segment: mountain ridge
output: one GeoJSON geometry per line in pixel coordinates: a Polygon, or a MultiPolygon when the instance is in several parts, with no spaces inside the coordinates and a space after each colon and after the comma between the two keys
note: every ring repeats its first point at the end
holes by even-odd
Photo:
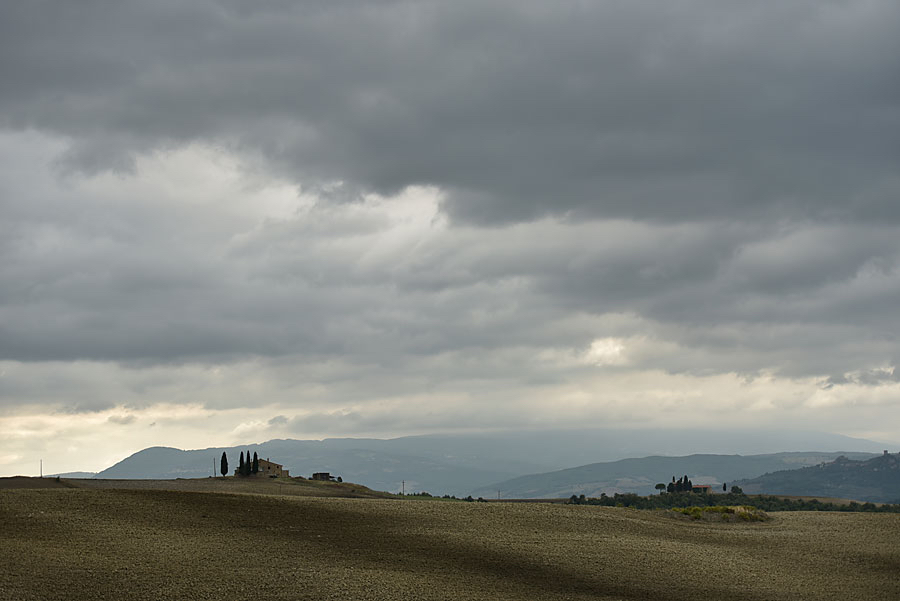
{"type": "MultiPolygon", "coordinates": [[[[236,466],[239,452],[248,451],[281,464],[295,475],[308,476],[317,471],[327,471],[377,490],[397,492],[401,489],[462,496],[486,487],[496,492],[495,484],[526,475],[544,473],[588,464],[656,455],[677,456],[700,453],[759,454],[760,448],[771,452],[794,451],[798,448],[820,448],[834,450],[881,451],[883,443],[825,433],[798,431],[756,432],[751,431],[581,429],[575,430],[510,431],[458,435],[436,434],[383,439],[365,438],[334,438],[319,440],[274,439],[260,443],[186,450],[163,446],[149,447],[137,452],[97,474],[97,478],[132,478],[159,479],[207,477],[219,473],[219,460],[223,451],[227,453],[231,470],[236,466]]],[[[754,477],[784,466],[772,465],[769,469],[743,475],[754,477]]]]}
{"type": "Polygon", "coordinates": [[[557,498],[583,494],[589,497],[619,493],[653,494],[657,483],[667,484],[672,478],[688,475],[694,484],[710,484],[715,489],[740,478],[751,478],[768,472],[800,465],[814,465],[832,460],[843,455],[865,458],[873,457],[871,453],[836,451],[830,452],[808,451],[751,455],[695,454],[675,457],[658,455],[607,462],[600,462],[544,473],[527,475],[473,490],[473,496],[492,496],[499,491],[505,498],[557,498]]]}
{"type": "Polygon", "coordinates": [[[900,503],[900,454],[885,453],[866,460],[855,460],[842,455],[827,463],[793,470],[783,470],[767,473],[757,477],[736,482],[747,494],[835,497],[868,502],[900,503]]]}

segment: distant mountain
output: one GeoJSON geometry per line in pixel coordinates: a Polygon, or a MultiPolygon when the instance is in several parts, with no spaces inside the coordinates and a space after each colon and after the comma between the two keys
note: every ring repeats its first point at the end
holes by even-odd
{"type": "Polygon", "coordinates": [[[697,454],[679,457],[667,457],[655,456],[592,464],[546,473],[527,475],[475,489],[471,495],[494,498],[498,493],[505,498],[555,498],[584,494],[589,497],[618,493],[653,494],[657,483],[666,483],[687,474],[694,484],[711,484],[715,490],[736,479],[753,477],[773,470],[820,464],[844,455],[867,459],[874,455],[866,453],[814,452],[793,452],[749,456],[731,455],[697,454]]]}
{"type": "Polygon", "coordinates": [[[405,487],[407,492],[419,491],[463,490],[511,476],[510,472],[457,466],[410,455],[398,455],[370,449],[342,449],[340,444],[323,444],[324,441],[298,441],[276,440],[261,444],[236,447],[185,451],[166,447],[152,447],[138,452],[95,476],[104,479],[163,479],[207,477],[212,475],[214,466],[218,476],[219,462],[223,450],[227,454],[231,474],[238,463],[241,452],[257,453],[259,457],[271,459],[291,470],[291,475],[308,477],[315,472],[329,472],[348,481],[359,483],[375,490],[398,491],[405,487]]]}
{"type": "MultiPolygon", "coordinates": [[[[406,491],[427,491],[433,494],[465,495],[474,489],[527,474],[534,474],[602,461],[613,461],[631,457],[653,455],[688,455],[692,453],[730,453],[751,454],[818,449],[829,451],[881,451],[885,444],[826,433],[789,431],[768,432],[723,430],[637,430],[584,429],[572,430],[512,431],[457,435],[430,435],[383,439],[272,440],[265,443],[187,451],[165,447],[154,447],[140,451],[98,474],[97,478],[196,478],[218,474],[218,461],[225,450],[233,471],[241,451],[257,452],[259,456],[282,464],[294,474],[307,476],[318,471],[327,471],[377,490],[399,492],[405,480],[406,491]]],[[[767,470],[743,475],[744,478],[759,475],[767,470]]],[[[778,465],[769,469],[783,469],[790,466],[778,465]]]]}
{"type": "Polygon", "coordinates": [[[840,457],[831,462],[817,466],[769,473],[751,479],[735,482],[748,494],[794,495],[843,498],[861,501],[877,502],[900,503],[900,454],[883,454],[867,460],[855,461],[848,457],[840,457]]]}

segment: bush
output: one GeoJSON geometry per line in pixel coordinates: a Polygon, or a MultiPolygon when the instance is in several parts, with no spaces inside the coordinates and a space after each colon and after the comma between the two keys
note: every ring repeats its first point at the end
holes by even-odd
{"type": "Polygon", "coordinates": [[[674,508],[671,511],[685,515],[695,520],[703,519],[707,520],[730,521],[764,521],[769,518],[765,513],[752,506],[690,506],[692,507],[674,508]]]}
{"type": "Polygon", "coordinates": [[[624,494],[618,493],[611,497],[604,495],[598,498],[583,499],[574,495],[568,499],[568,503],[606,506],[629,507],[639,509],[665,509],[718,506],[753,506],[762,511],[855,511],[900,513],[900,504],[885,504],[877,507],[874,503],[840,505],[825,503],[814,499],[809,501],[788,499],[765,495],[758,495],[751,497],[734,491],[739,487],[733,487],[730,493],[713,495],[700,493],[684,492],[644,497],[631,493],[624,494]]]}

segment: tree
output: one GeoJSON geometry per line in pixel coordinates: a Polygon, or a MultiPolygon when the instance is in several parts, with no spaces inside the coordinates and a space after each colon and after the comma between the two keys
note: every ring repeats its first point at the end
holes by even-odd
{"type": "Polygon", "coordinates": [[[259,462],[257,454],[257,452],[254,452],[253,455],[252,469],[252,473],[254,474],[258,473],[259,469],[259,462]]]}
{"type": "Polygon", "coordinates": [[[220,470],[223,477],[227,476],[228,470],[228,463],[227,459],[226,452],[223,451],[220,463],[220,470]]]}
{"type": "Polygon", "coordinates": [[[660,491],[660,494],[663,494],[667,486],[663,483],[657,483],[655,486],[656,489],[660,491]]]}
{"type": "Polygon", "coordinates": [[[245,475],[245,463],[243,451],[241,451],[240,458],[239,468],[238,472],[241,476],[245,475]]]}
{"type": "Polygon", "coordinates": [[[727,492],[727,483],[723,483],[723,487],[722,488],[723,492],[727,492]]]}
{"type": "Polygon", "coordinates": [[[743,490],[738,486],[734,486],[734,484],[731,488],[731,490],[732,494],[741,495],[743,494],[743,490]]]}

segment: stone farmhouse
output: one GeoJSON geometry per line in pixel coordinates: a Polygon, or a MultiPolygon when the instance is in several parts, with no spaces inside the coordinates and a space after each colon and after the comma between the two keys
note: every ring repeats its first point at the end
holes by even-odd
{"type": "MultiPolygon", "coordinates": [[[[283,468],[283,465],[272,462],[267,458],[265,459],[258,459],[258,467],[259,469],[257,474],[250,474],[260,477],[266,476],[269,477],[290,477],[289,470],[283,468]]],[[[234,475],[239,477],[239,468],[235,468],[234,475]]]]}
{"type": "Polygon", "coordinates": [[[289,477],[289,470],[284,469],[282,465],[272,462],[268,458],[264,460],[260,458],[259,463],[259,475],[285,477],[289,477]]]}

